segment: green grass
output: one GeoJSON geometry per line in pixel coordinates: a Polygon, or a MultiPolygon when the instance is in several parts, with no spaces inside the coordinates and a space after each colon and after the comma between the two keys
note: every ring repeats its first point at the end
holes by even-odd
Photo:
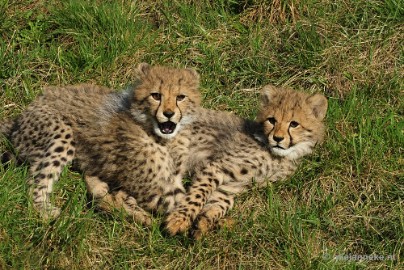
{"type": "MultiPolygon", "coordinates": [[[[243,116],[253,118],[257,110],[259,88],[267,83],[285,85],[310,92],[323,92],[329,99],[327,118],[328,131],[325,143],[301,165],[295,175],[286,181],[244,194],[237,199],[235,208],[229,215],[237,221],[235,227],[213,232],[197,243],[185,236],[167,237],[160,232],[158,217],[152,229],[145,229],[126,219],[120,212],[109,215],[95,211],[87,202],[85,186],[80,175],[66,170],[57,186],[54,200],[63,208],[60,219],[47,223],[38,219],[27,197],[27,168],[23,166],[0,167],[0,269],[318,269],[398,269],[403,267],[404,220],[403,97],[403,77],[404,3],[397,0],[349,0],[341,1],[319,0],[302,0],[138,1],[54,1],[32,0],[20,1],[0,0],[0,119],[18,114],[39,94],[43,86],[89,82],[120,88],[130,83],[134,77],[136,65],[141,62],[182,67],[194,67],[201,73],[205,107],[231,111],[243,116]],[[392,260],[339,260],[337,255],[362,255],[393,256],[392,260]]],[[[6,142],[2,142],[0,148],[7,148],[6,142]]]]}

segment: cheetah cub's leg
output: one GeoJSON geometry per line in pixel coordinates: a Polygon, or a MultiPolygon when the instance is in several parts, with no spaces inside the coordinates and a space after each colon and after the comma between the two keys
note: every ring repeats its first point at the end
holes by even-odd
{"type": "Polygon", "coordinates": [[[49,129],[42,131],[42,137],[37,140],[43,142],[43,144],[39,143],[40,147],[37,147],[28,153],[27,157],[30,163],[29,171],[31,176],[28,182],[33,199],[34,208],[38,210],[41,216],[46,219],[57,217],[60,213],[60,209],[54,206],[50,202],[50,196],[52,192],[54,183],[58,180],[64,166],[73,160],[75,149],[73,141],[73,133],[71,128],[58,119],[50,123],[49,129]]]}
{"type": "Polygon", "coordinates": [[[171,236],[188,230],[199,213],[209,199],[211,195],[223,181],[223,176],[219,173],[215,164],[212,164],[196,174],[193,180],[193,183],[186,194],[181,201],[177,202],[176,208],[170,213],[168,215],[165,222],[166,229],[171,236]]]}
{"type": "Polygon", "coordinates": [[[98,208],[102,210],[107,212],[111,212],[115,209],[120,209],[125,211],[128,215],[132,216],[135,222],[138,222],[146,226],[150,226],[152,224],[152,220],[149,214],[145,210],[138,206],[136,199],[125,192],[126,191],[121,190],[111,193],[108,184],[99,179],[97,176],[85,176],[85,180],[88,191],[96,202],[98,208]]]}
{"type": "Polygon", "coordinates": [[[224,191],[216,190],[210,197],[208,201],[199,214],[194,222],[193,226],[193,230],[192,234],[195,239],[199,239],[200,238],[209,231],[217,227],[231,227],[234,222],[230,219],[225,219],[223,218],[229,210],[233,207],[234,203],[234,195],[226,194],[224,191]]]}

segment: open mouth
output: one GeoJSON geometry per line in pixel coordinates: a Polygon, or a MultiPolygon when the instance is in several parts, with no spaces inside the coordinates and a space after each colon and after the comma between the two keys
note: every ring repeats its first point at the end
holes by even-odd
{"type": "Polygon", "coordinates": [[[176,127],[176,124],[170,121],[166,121],[168,122],[160,123],[159,122],[158,126],[160,130],[163,134],[172,134],[174,131],[176,127]]]}

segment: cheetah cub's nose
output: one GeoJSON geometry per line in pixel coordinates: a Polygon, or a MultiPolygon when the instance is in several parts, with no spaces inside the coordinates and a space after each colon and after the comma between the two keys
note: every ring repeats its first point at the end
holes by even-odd
{"type": "Polygon", "coordinates": [[[283,137],[273,136],[274,141],[278,142],[277,143],[281,142],[284,138],[283,137]]]}
{"type": "Polygon", "coordinates": [[[175,113],[171,111],[167,111],[163,112],[163,115],[167,117],[167,118],[171,118],[175,113]]]}

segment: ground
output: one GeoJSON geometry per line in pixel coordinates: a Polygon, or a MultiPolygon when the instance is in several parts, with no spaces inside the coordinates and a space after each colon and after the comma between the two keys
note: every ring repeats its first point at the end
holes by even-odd
{"type": "Polygon", "coordinates": [[[381,269],[402,267],[403,223],[403,92],[403,64],[402,51],[404,6],[401,1],[353,1],[306,0],[268,1],[158,1],[55,1],[31,0],[27,1],[1,1],[0,9],[0,118],[16,115],[38,94],[43,86],[90,82],[117,88],[130,84],[138,62],[196,68],[201,75],[205,107],[231,111],[246,117],[254,117],[257,107],[259,88],[268,83],[288,86],[301,90],[324,93],[329,99],[327,118],[328,131],[326,141],[313,155],[305,160],[297,173],[286,182],[255,190],[238,199],[230,215],[235,221],[233,227],[210,234],[196,243],[186,236],[169,237],[161,233],[158,218],[153,229],[145,229],[125,219],[121,213],[106,215],[95,211],[87,202],[84,182],[79,174],[64,170],[55,195],[55,203],[63,206],[60,218],[53,222],[43,223],[29,207],[25,182],[27,166],[13,166],[0,169],[0,268],[10,269],[27,268],[88,269],[92,268],[189,269],[381,269]]]}

